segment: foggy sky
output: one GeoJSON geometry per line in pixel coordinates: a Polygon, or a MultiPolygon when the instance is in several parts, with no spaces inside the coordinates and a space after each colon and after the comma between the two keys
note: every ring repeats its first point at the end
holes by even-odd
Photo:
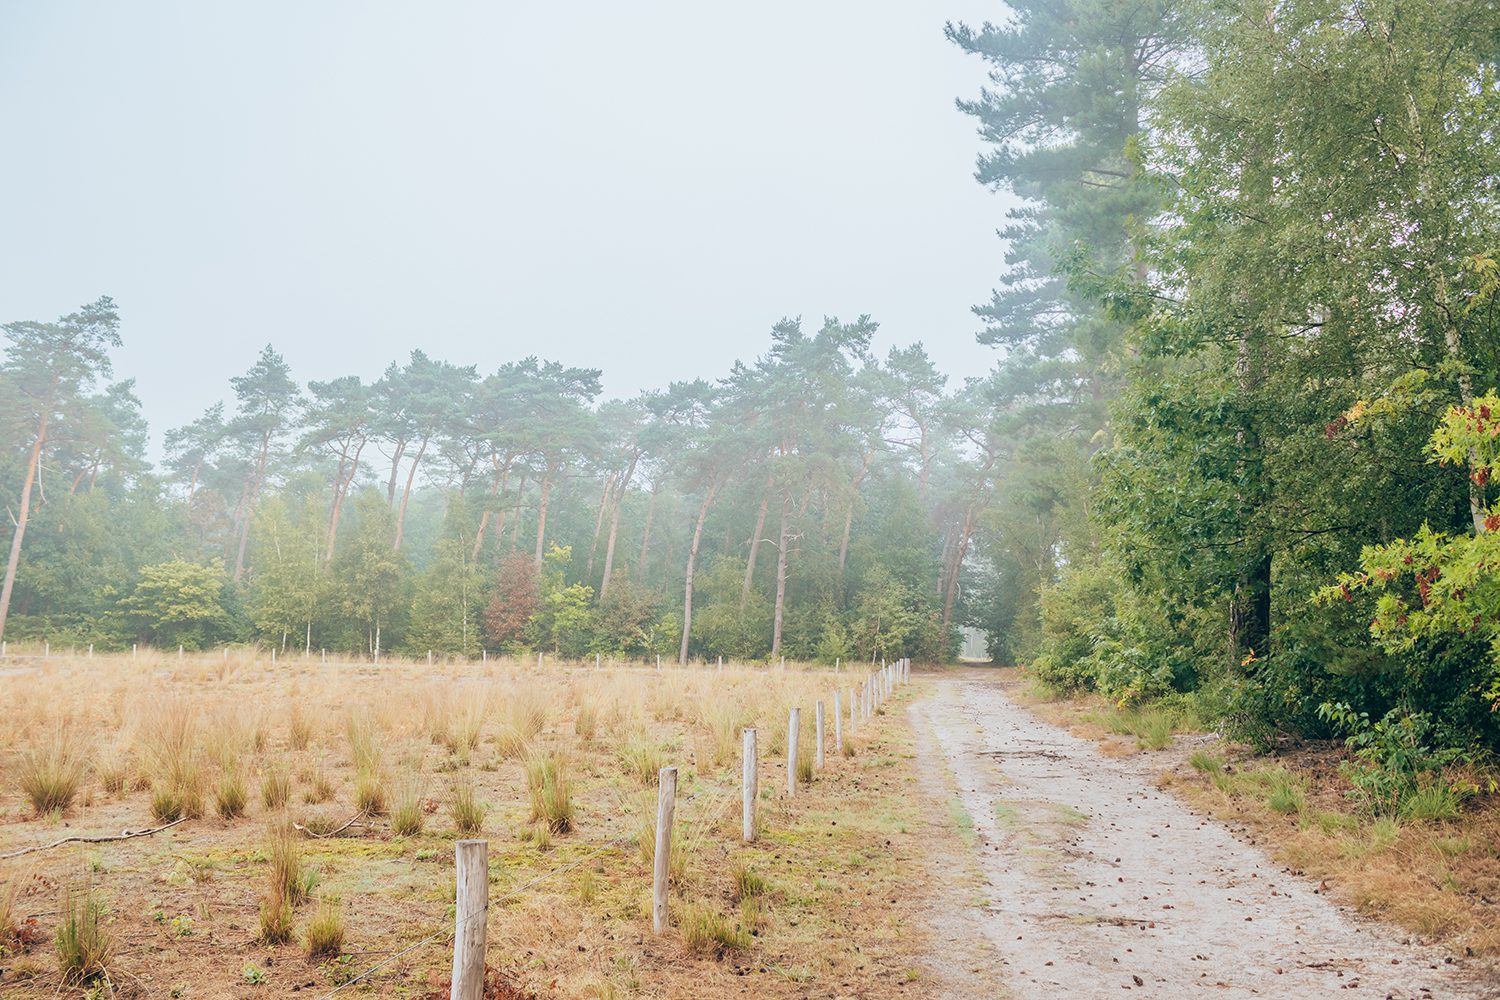
{"type": "Polygon", "coordinates": [[[756,4],[560,0],[553,2],[42,3],[0,0],[0,321],[53,318],[105,293],[120,304],[125,348],[116,355],[116,377],[136,377],[156,450],[163,430],[195,418],[268,341],[285,354],[300,382],[354,372],[370,378],[414,347],[485,372],[528,353],[603,369],[607,395],[624,396],[677,379],[715,376],[762,351],[771,325],[782,316],[872,315],[883,325],[877,348],[920,339],[953,381],[988,370],[995,354],[975,343],[971,304],[985,300],[1004,263],[997,228],[1006,204],[971,179],[979,139],[952,101],[978,91],[984,71],[942,38],[943,21],[997,19],[1004,9],[981,0],[769,0],[756,4]]]}

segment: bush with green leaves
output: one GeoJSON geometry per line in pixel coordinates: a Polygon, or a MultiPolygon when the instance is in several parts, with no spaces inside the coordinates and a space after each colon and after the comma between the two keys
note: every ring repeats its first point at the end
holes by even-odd
{"type": "Polygon", "coordinates": [[[1367,712],[1357,712],[1345,702],[1325,702],[1319,709],[1321,715],[1349,734],[1345,742],[1353,752],[1353,759],[1342,764],[1342,770],[1353,786],[1352,795],[1364,809],[1375,815],[1390,816],[1405,814],[1425,815],[1440,812],[1417,803],[1434,799],[1433,787],[1449,788],[1443,777],[1443,768],[1468,758],[1466,752],[1454,746],[1454,737],[1435,724],[1429,714],[1394,709],[1372,722],[1367,712]]]}

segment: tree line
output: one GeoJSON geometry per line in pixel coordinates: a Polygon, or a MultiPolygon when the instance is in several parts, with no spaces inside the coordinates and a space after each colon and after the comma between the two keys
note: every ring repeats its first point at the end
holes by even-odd
{"type": "Polygon", "coordinates": [[[486,373],[416,351],[371,382],[353,375],[303,384],[270,345],[202,417],[166,433],[159,468],[146,460],[146,427],[130,382],[111,382],[110,352],[120,345],[118,310],[107,298],[51,323],[10,322],[0,383],[9,420],[6,481],[12,484],[11,559],[5,581],[6,636],[117,648],[138,641],[191,648],[248,640],[287,649],[480,655],[480,650],[544,649],[567,655],[834,659],[943,658],[954,648],[973,499],[997,473],[995,457],[972,423],[987,404],[969,385],[950,392],[920,344],[873,353],[874,321],[828,319],[813,332],[791,319],[774,325],[765,352],[716,379],[677,383],[627,399],[601,400],[601,372],[528,357],[486,373]]]}
{"type": "Polygon", "coordinates": [[[1191,694],[1239,733],[1267,740],[1284,731],[1317,736],[1357,726],[1393,743],[1500,746],[1500,597],[1495,570],[1490,391],[1496,384],[1500,147],[1500,11],[1494,4],[1445,0],[1015,0],[1004,24],[948,25],[949,39],[989,67],[991,86],[959,106],[975,118],[985,143],[977,179],[1022,196],[1006,230],[1010,264],[992,300],[978,309],[986,338],[1005,354],[991,381],[1015,420],[1007,447],[1031,458],[990,497],[979,547],[991,596],[975,605],[1005,659],[1024,661],[1057,686],[1098,690],[1120,701],[1191,694]]]}

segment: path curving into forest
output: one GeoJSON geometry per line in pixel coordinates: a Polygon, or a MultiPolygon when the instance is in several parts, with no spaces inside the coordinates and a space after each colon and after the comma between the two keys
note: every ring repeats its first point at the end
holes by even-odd
{"type": "Polygon", "coordinates": [[[1500,983],[1446,960],[1438,950],[1406,943],[1399,930],[1357,917],[1229,832],[1225,826],[1157,788],[1151,757],[1108,759],[1095,746],[1035,717],[1008,698],[993,671],[971,670],[930,680],[931,694],[910,706],[922,773],[959,801],[974,824],[970,850],[985,903],[931,915],[939,941],[981,934],[992,947],[1011,998],[1239,997],[1470,1000],[1500,998],[1500,983]]]}

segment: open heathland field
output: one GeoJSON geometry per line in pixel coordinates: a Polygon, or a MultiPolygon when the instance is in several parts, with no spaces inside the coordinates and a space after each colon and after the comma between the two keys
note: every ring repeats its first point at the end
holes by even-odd
{"type": "Polygon", "coordinates": [[[489,840],[488,996],[803,996],[815,982],[820,995],[924,996],[923,882],[914,846],[922,819],[906,722],[892,702],[851,726],[850,702],[865,673],[801,668],[658,669],[530,662],[329,664],[214,654],[200,659],[142,652],[140,656],[8,660],[0,677],[0,933],[0,998],[72,995],[171,997],[378,995],[446,998],[452,957],[455,840],[475,836],[489,840]],[[651,899],[658,770],[673,764],[680,770],[670,869],[670,928],[652,934],[651,899]],[[741,841],[741,731],[759,730],[759,834],[752,844],[741,841]],[[795,706],[801,715],[797,792],[787,793],[788,715],[795,706]],[[815,766],[817,701],[825,703],[825,759],[815,766]],[[145,836],[32,849],[68,838],[119,837],[127,829],[145,836]],[[841,749],[835,747],[834,695],[839,693],[841,749]]]}

